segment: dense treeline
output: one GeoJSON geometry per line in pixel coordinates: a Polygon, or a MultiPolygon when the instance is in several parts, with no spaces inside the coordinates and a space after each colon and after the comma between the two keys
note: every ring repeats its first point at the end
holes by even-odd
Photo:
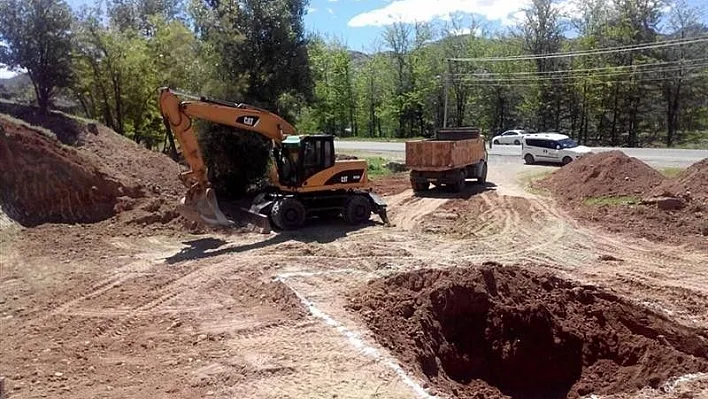
{"type": "MultiPolygon", "coordinates": [[[[251,103],[277,112],[295,123],[303,133],[325,132],[345,136],[382,137],[408,137],[429,135],[446,122],[450,126],[476,125],[493,134],[510,128],[564,132],[588,144],[627,145],[681,144],[708,136],[708,41],[708,30],[697,11],[684,4],[622,0],[588,0],[569,17],[549,0],[534,0],[515,28],[492,34],[473,23],[464,25],[457,19],[438,24],[396,24],[389,26],[368,54],[353,52],[338,41],[305,34],[303,23],[307,0],[109,0],[103,5],[72,11],[63,0],[0,0],[0,63],[27,70],[38,106],[48,108],[52,98],[71,99],[83,115],[98,120],[149,148],[161,148],[166,142],[156,103],[156,88],[165,85],[192,93],[251,103]],[[630,51],[601,51],[608,48],[634,49],[630,51]],[[570,52],[584,56],[552,56],[570,52]]],[[[208,142],[209,148],[238,147],[240,142],[208,142]]],[[[216,155],[209,162],[217,169],[225,169],[224,161],[216,155]]]]}
{"type": "Polygon", "coordinates": [[[708,28],[700,22],[698,12],[680,2],[668,9],[661,2],[640,2],[633,0],[592,0],[584,3],[573,19],[565,16],[548,0],[534,0],[516,28],[494,35],[484,34],[478,25],[463,26],[455,21],[440,25],[415,25],[397,24],[387,28],[377,51],[369,57],[349,52],[336,42],[312,41],[311,60],[314,71],[328,71],[316,79],[316,102],[307,109],[300,121],[301,127],[332,131],[338,134],[377,137],[406,137],[427,135],[443,124],[446,87],[448,108],[447,123],[452,126],[475,125],[495,134],[514,127],[535,131],[560,131],[586,143],[621,146],[670,145],[692,141],[708,145],[708,44],[708,28]],[[547,54],[585,52],[585,56],[555,57],[547,54]],[[640,47],[632,51],[607,52],[600,49],[640,47]],[[483,59],[506,57],[505,61],[483,59]],[[534,59],[523,55],[541,55],[534,59]]]}

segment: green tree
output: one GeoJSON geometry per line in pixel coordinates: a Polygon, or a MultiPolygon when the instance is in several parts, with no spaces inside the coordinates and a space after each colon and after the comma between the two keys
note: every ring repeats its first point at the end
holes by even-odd
{"type": "MultiPolygon", "coordinates": [[[[303,19],[307,1],[299,0],[247,0],[238,2],[222,0],[193,0],[191,11],[198,37],[212,49],[218,60],[216,70],[217,79],[208,94],[238,102],[243,101],[275,112],[294,123],[302,103],[312,98],[312,86],[303,19]]],[[[215,182],[223,194],[237,194],[245,191],[244,185],[256,184],[257,178],[253,176],[245,181],[237,178],[267,162],[268,146],[254,133],[240,131],[230,135],[224,135],[222,127],[208,125],[200,131],[200,140],[203,146],[211,151],[205,153],[207,165],[212,171],[215,182]],[[254,154],[264,156],[253,159],[254,154]]]]}
{"type": "Polygon", "coordinates": [[[301,97],[305,100],[311,99],[312,87],[303,18],[308,1],[302,0],[249,0],[237,2],[218,0],[194,0],[191,10],[198,35],[212,46],[220,57],[219,65],[223,79],[235,88],[217,94],[231,98],[242,97],[244,101],[279,113],[289,119],[293,119],[295,114],[292,109],[284,109],[278,106],[288,102],[281,101],[281,97],[287,95],[301,97]]]}
{"type": "Polygon", "coordinates": [[[45,112],[48,108],[52,97],[58,88],[67,87],[71,81],[72,74],[71,65],[71,30],[72,16],[69,6],[62,0],[0,0],[0,62],[13,69],[22,68],[26,70],[32,82],[38,105],[45,112]]]}
{"type": "Polygon", "coordinates": [[[387,125],[392,119],[384,117],[385,105],[394,88],[394,72],[390,59],[383,54],[377,53],[364,60],[355,73],[354,82],[354,90],[357,100],[357,124],[370,137],[386,137],[392,130],[387,125]]]}
{"type": "Polygon", "coordinates": [[[322,131],[343,136],[357,133],[356,108],[356,102],[353,84],[353,70],[352,57],[350,51],[336,41],[328,43],[323,39],[317,37],[310,40],[308,52],[310,63],[310,73],[314,81],[314,97],[305,114],[305,120],[301,120],[299,126],[306,127],[305,131],[322,131]]]}
{"type": "Polygon", "coordinates": [[[100,8],[85,11],[76,24],[75,62],[74,67],[78,75],[72,89],[88,116],[100,119],[119,133],[125,135],[150,148],[158,145],[164,133],[157,104],[157,87],[166,86],[191,91],[199,91],[212,75],[208,62],[213,58],[209,51],[204,50],[192,32],[179,20],[168,20],[160,13],[151,16],[146,19],[150,27],[149,34],[135,26],[126,25],[124,20],[116,21],[116,13],[109,14],[108,24],[100,23],[103,19],[100,8]]]}
{"type": "MultiPolygon", "coordinates": [[[[540,55],[555,53],[561,51],[562,37],[562,29],[558,9],[553,5],[552,0],[533,0],[530,7],[525,10],[525,20],[522,27],[524,42],[524,48],[529,54],[540,55]]],[[[538,91],[537,126],[542,130],[549,128],[560,131],[560,111],[562,93],[561,86],[557,80],[544,80],[547,73],[562,69],[562,66],[557,59],[551,59],[540,57],[535,62],[539,78],[538,85],[538,91]]]]}

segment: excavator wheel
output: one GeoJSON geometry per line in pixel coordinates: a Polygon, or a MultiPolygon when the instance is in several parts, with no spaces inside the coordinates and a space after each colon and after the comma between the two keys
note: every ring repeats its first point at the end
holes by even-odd
{"type": "Polygon", "coordinates": [[[291,197],[287,197],[278,200],[273,205],[271,212],[271,218],[274,224],[279,228],[283,230],[294,230],[300,228],[305,223],[306,217],[306,210],[303,204],[298,199],[291,197]]]}
{"type": "Polygon", "coordinates": [[[369,220],[371,215],[372,207],[370,201],[365,197],[361,195],[354,195],[347,199],[344,206],[343,215],[346,222],[353,225],[359,225],[369,220]]]}

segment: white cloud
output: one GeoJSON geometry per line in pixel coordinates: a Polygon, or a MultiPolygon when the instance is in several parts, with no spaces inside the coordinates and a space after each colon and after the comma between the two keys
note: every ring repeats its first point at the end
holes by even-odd
{"type": "Polygon", "coordinates": [[[327,8],[328,13],[333,15],[335,12],[332,8],[327,8]]]}
{"type": "MultiPolygon", "coordinates": [[[[472,33],[472,32],[471,28],[457,28],[459,29],[454,29],[449,32],[450,34],[455,36],[468,35],[472,33]]],[[[481,27],[477,27],[474,32],[475,36],[482,36],[483,31],[481,27]]]]}
{"type": "Polygon", "coordinates": [[[306,10],[306,11],[308,14],[313,13],[317,11],[317,8],[312,7],[308,7],[306,10]]]}
{"type": "MultiPolygon", "coordinates": [[[[380,8],[357,15],[348,22],[349,27],[382,26],[390,25],[396,22],[412,23],[417,22],[429,22],[435,19],[449,20],[451,14],[460,12],[480,15],[491,21],[498,21],[505,25],[513,24],[520,15],[518,11],[529,6],[532,0],[404,0],[396,0],[380,8]]],[[[561,10],[571,8],[565,4],[569,0],[564,0],[559,5],[561,10]]]]}
{"type": "Polygon", "coordinates": [[[340,1],[338,0],[327,0],[330,2],[334,3],[340,1]]]}

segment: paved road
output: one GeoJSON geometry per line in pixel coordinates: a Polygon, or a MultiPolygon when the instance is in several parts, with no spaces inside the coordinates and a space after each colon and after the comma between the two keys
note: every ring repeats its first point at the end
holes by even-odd
{"type": "MultiPolygon", "coordinates": [[[[597,151],[608,151],[618,149],[630,156],[635,157],[654,167],[687,167],[692,164],[708,157],[708,150],[655,149],[639,148],[615,148],[599,147],[592,150],[597,151]]],[[[334,142],[338,152],[355,151],[382,153],[386,153],[403,158],[406,144],[398,142],[338,141],[334,142]]],[[[521,158],[521,147],[512,145],[497,145],[492,148],[489,153],[492,161],[505,163],[518,161],[523,162],[521,158]]]]}

